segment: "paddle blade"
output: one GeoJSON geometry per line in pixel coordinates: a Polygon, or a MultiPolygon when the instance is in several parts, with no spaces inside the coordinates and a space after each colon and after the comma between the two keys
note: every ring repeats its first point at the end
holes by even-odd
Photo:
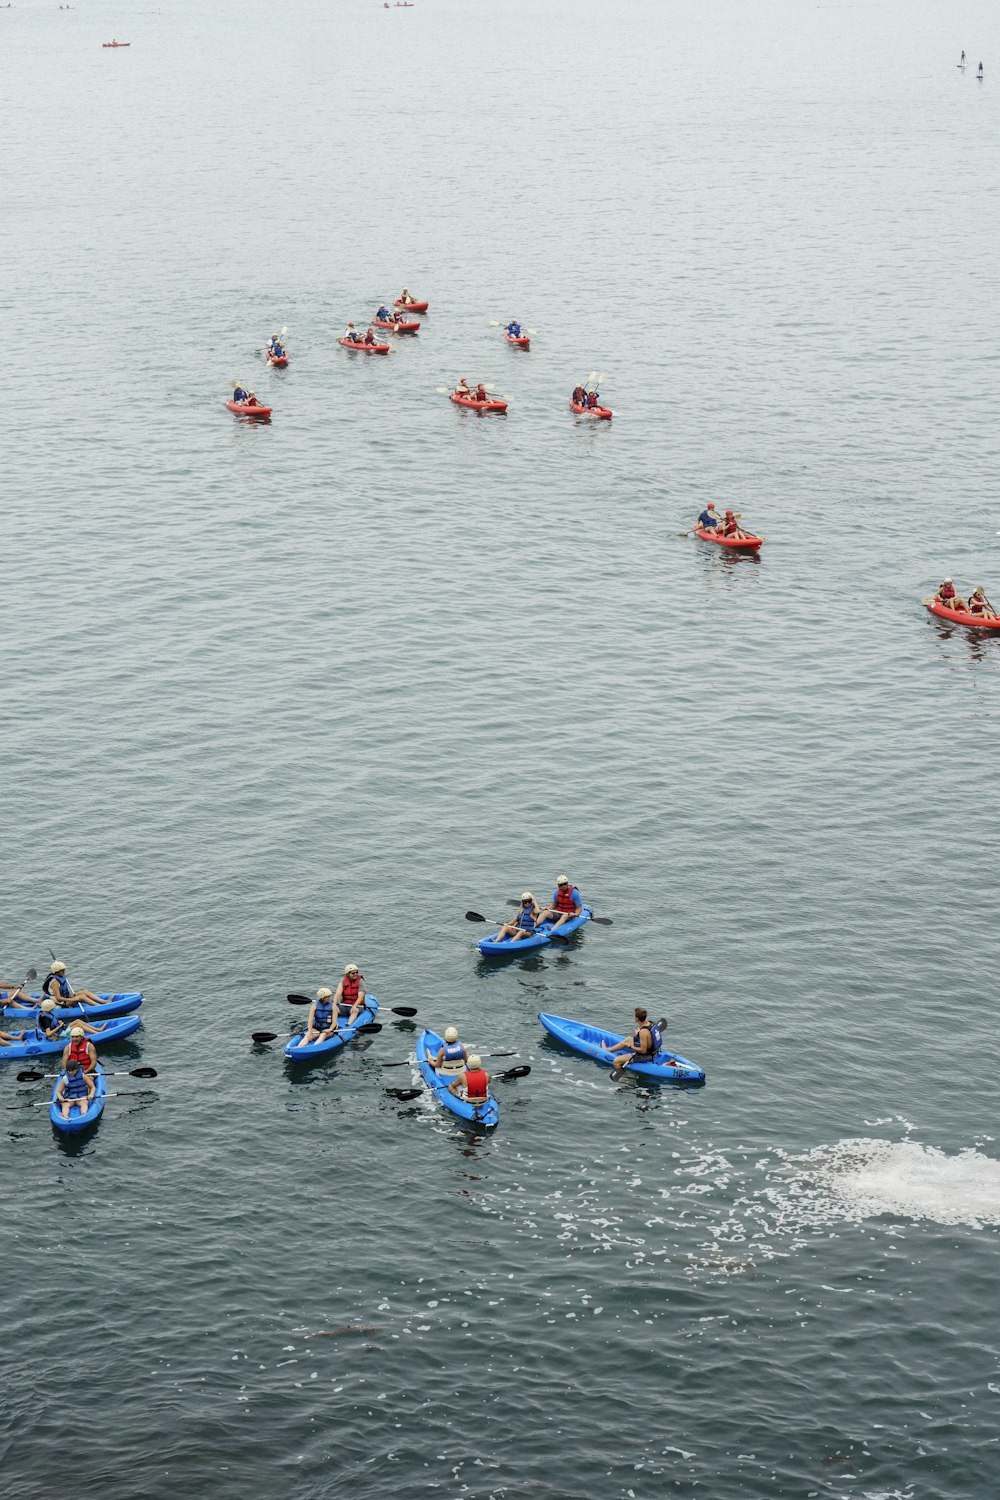
{"type": "Polygon", "coordinates": [[[367,1023],[356,1027],[356,1034],[374,1034],[378,1033],[383,1029],[381,1023],[367,1023]]]}
{"type": "Polygon", "coordinates": [[[286,995],[287,1002],[293,1005],[312,1005],[311,999],[307,996],[299,994],[290,993],[286,995]]]}
{"type": "Polygon", "coordinates": [[[591,916],[591,921],[596,924],[609,926],[613,924],[613,919],[597,916],[591,916]]]}
{"type": "Polygon", "coordinates": [[[488,919],[476,912],[470,910],[465,913],[465,919],[471,922],[487,924],[488,919]]]}
{"type": "Polygon", "coordinates": [[[398,1015],[406,1017],[413,1017],[417,1015],[417,1009],[414,1007],[400,1006],[402,1007],[391,1007],[392,1013],[398,1015]]]}
{"type": "Polygon", "coordinates": [[[266,1043],[277,1039],[277,1034],[270,1032],[255,1032],[251,1034],[252,1041],[256,1044],[266,1043]]]}
{"type": "Polygon", "coordinates": [[[26,981],[32,981],[37,978],[37,971],[33,968],[29,968],[26,973],[26,981]]]}
{"type": "Polygon", "coordinates": [[[549,941],[557,945],[564,944],[569,944],[571,938],[557,933],[548,933],[549,941]]]}
{"type": "Polygon", "coordinates": [[[401,1101],[407,1101],[418,1097],[425,1091],[421,1088],[399,1089],[390,1088],[385,1090],[387,1094],[401,1101]]]}
{"type": "Polygon", "coordinates": [[[144,1079],[152,1079],[158,1076],[156,1068],[151,1067],[147,1067],[143,1066],[130,1071],[128,1076],[144,1079]]]}
{"type": "Polygon", "coordinates": [[[503,1081],[511,1081],[528,1075],[531,1071],[530,1065],[521,1065],[511,1068],[498,1076],[503,1081]]]}
{"type": "Polygon", "coordinates": [[[16,1081],[22,1083],[40,1081],[44,1079],[46,1075],[40,1072],[34,1071],[24,1071],[16,1074],[16,1081]]]}

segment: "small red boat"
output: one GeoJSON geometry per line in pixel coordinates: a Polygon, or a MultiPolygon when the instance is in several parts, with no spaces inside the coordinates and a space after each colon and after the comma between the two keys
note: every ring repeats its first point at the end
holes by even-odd
{"type": "Polygon", "coordinates": [[[930,612],[939,617],[960,624],[973,627],[989,629],[1000,629],[1000,618],[975,615],[966,610],[960,610],[954,609],[935,598],[922,600],[925,606],[930,612]]]}
{"type": "Polygon", "coordinates": [[[575,415],[592,417],[599,419],[610,420],[613,415],[612,409],[601,406],[589,407],[571,401],[570,406],[575,415]]]}
{"type": "Polygon", "coordinates": [[[512,345],[526,350],[530,348],[530,337],[526,335],[517,336],[513,336],[505,331],[504,334],[505,341],[512,345]]]}
{"type": "Polygon", "coordinates": [[[258,418],[269,418],[272,413],[272,408],[257,404],[251,405],[247,403],[238,403],[230,400],[226,402],[227,409],[238,414],[258,418]]]}
{"type": "Polygon", "coordinates": [[[266,363],[277,368],[283,368],[287,366],[289,362],[289,356],[285,355],[281,356],[276,356],[268,355],[266,358],[266,363]]]}
{"type": "Polygon", "coordinates": [[[764,539],[749,534],[742,537],[724,537],[713,530],[695,526],[694,533],[702,540],[715,543],[724,547],[736,550],[755,551],[760,548],[764,539]]]}
{"type": "Polygon", "coordinates": [[[393,305],[410,313],[415,313],[419,314],[427,312],[429,305],[429,301],[410,301],[405,303],[396,298],[393,305]]]}
{"type": "Polygon", "coordinates": [[[450,399],[455,405],[482,412],[507,412],[507,402],[499,399],[489,399],[485,401],[478,401],[471,395],[467,397],[452,392],[450,399]]]}
{"type": "Polygon", "coordinates": [[[390,333],[403,334],[418,334],[421,324],[417,321],[407,321],[403,319],[391,322],[374,318],[373,327],[390,333]]]}
{"type": "Polygon", "coordinates": [[[102,47],[107,48],[119,48],[130,47],[131,43],[129,42],[123,42],[113,41],[110,43],[106,43],[102,44],[102,47]]]}
{"type": "Polygon", "coordinates": [[[377,343],[371,344],[349,340],[341,337],[338,341],[340,345],[350,350],[364,352],[368,354],[389,354],[389,345],[377,343]]]}

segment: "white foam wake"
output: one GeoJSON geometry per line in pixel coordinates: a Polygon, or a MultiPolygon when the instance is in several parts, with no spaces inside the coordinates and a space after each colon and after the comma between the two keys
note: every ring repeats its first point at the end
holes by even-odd
{"type": "Polygon", "coordinates": [[[786,1157],[783,1164],[802,1192],[828,1196],[831,1216],[859,1220],[883,1215],[977,1228],[1000,1223],[1000,1162],[972,1148],[953,1154],[909,1140],[847,1139],[834,1146],[817,1148],[802,1156],[786,1157]]]}

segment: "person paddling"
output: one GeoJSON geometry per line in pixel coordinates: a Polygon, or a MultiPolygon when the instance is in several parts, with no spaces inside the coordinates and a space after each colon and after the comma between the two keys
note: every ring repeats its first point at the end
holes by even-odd
{"type": "Polygon", "coordinates": [[[491,400],[484,383],[478,383],[474,395],[474,399],[480,403],[487,403],[491,400]]]}
{"type": "Polygon", "coordinates": [[[467,1064],[463,1072],[448,1085],[448,1091],[458,1097],[464,1097],[467,1103],[474,1106],[484,1105],[488,1100],[490,1076],[483,1068],[479,1054],[471,1054],[468,1058],[467,1064]]]}
{"type": "Polygon", "coordinates": [[[36,1038],[41,1041],[54,1041],[59,1039],[64,1031],[64,1022],[55,1015],[56,1003],[49,995],[42,1000],[35,1022],[34,1033],[36,1038]]]}
{"type": "Polygon", "coordinates": [[[964,48],[961,52],[960,64],[958,65],[961,67],[965,67],[966,63],[966,54],[964,48]]]}
{"type": "Polygon", "coordinates": [[[951,608],[956,595],[956,591],[954,587],[953,580],[949,577],[944,580],[937,590],[935,597],[937,601],[951,608]]]}
{"type": "Polygon", "coordinates": [[[234,387],[232,400],[236,404],[245,404],[248,399],[248,392],[238,385],[234,387]]]}
{"type": "Polygon", "coordinates": [[[277,334],[273,334],[270,338],[268,348],[268,353],[270,358],[285,358],[285,352],[277,334]]]}
{"type": "Polygon", "coordinates": [[[523,892],[517,917],[503,926],[498,933],[495,941],[502,941],[510,937],[513,941],[521,940],[534,934],[542,914],[531,892],[523,892]]]}
{"type": "Polygon", "coordinates": [[[390,323],[394,322],[394,316],[384,304],[378,308],[376,315],[376,321],[390,323]]]}
{"type": "Polygon", "coordinates": [[[697,525],[704,530],[712,530],[717,529],[720,523],[718,517],[715,513],[715,504],[710,502],[700,514],[698,518],[697,525]]]}
{"type": "Polygon", "coordinates": [[[363,342],[367,345],[373,345],[377,342],[376,339],[373,328],[369,326],[364,337],[363,342]]]}
{"type": "Polygon", "coordinates": [[[553,932],[569,920],[582,914],[583,906],[580,892],[570,881],[566,875],[559,875],[556,887],[553,893],[552,902],[541,914],[540,921],[551,922],[553,932]]]}
{"type": "Polygon", "coordinates": [[[612,1064],[614,1071],[619,1071],[634,1061],[649,1062],[655,1058],[662,1045],[662,1035],[658,1026],[649,1022],[646,1009],[641,1006],[634,1009],[635,1027],[633,1034],[611,1047],[602,1041],[604,1051],[617,1054],[612,1064]]]}
{"type": "Polygon", "coordinates": [[[978,66],[977,77],[978,79],[982,79],[984,76],[984,70],[982,61],[980,61],[978,66]]]}
{"type": "Polygon", "coordinates": [[[92,1074],[85,1073],[79,1063],[71,1062],[66,1067],[56,1086],[54,1094],[54,1102],[58,1104],[63,1119],[68,1120],[74,1107],[79,1106],[81,1113],[86,1113],[95,1095],[96,1083],[92,1074]]]}
{"type": "Polygon", "coordinates": [[[406,288],[404,288],[398,300],[399,304],[405,306],[409,306],[415,303],[417,299],[413,297],[406,288]]]}
{"type": "Polygon", "coordinates": [[[345,968],[343,978],[337,988],[335,1002],[339,1009],[339,1013],[349,1012],[349,1025],[354,1025],[366,1002],[366,994],[364,978],[356,964],[350,962],[345,968]]]}
{"type": "Polygon", "coordinates": [[[471,399],[473,395],[466,377],[461,377],[458,382],[453,393],[454,395],[471,399]]]}
{"type": "Polygon", "coordinates": [[[361,336],[356,329],[354,323],[349,323],[343,336],[346,341],[357,343],[362,341],[361,336]]]}
{"type": "Polygon", "coordinates": [[[32,996],[24,990],[22,982],[0,982],[0,1010],[11,1004],[16,1008],[23,1008],[27,1007],[33,1009],[36,1003],[32,996]],[[19,1002],[24,1002],[24,1005],[19,1005],[19,1002]]]}
{"type": "Polygon", "coordinates": [[[72,1063],[79,1065],[85,1073],[92,1073],[97,1067],[97,1055],[93,1043],[88,1040],[83,1025],[79,1022],[74,1022],[70,1029],[70,1040],[63,1052],[61,1065],[65,1070],[72,1063]]]}
{"type": "Polygon", "coordinates": [[[339,1029],[339,1021],[337,1011],[333,1001],[333,993],[328,987],[322,987],[317,990],[315,999],[310,1009],[306,1029],[302,1037],[301,1046],[326,1040],[339,1029]]]}
{"type": "Polygon", "coordinates": [[[749,534],[738,525],[738,518],[732,509],[726,509],[721,528],[721,535],[733,539],[746,538],[749,534]]]}
{"type": "Polygon", "coordinates": [[[62,1003],[70,1002],[83,1005],[104,1004],[103,998],[86,989],[75,991],[66,977],[66,967],[63,961],[54,958],[49,971],[41,985],[43,995],[55,996],[62,1003]]]}
{"type": "Polygon", "coordinates": [[[508,335],[515,338],[521,337],[521,326],[519,322],[512,319],[505,328],[508,335]]]}
{"type": "Polygon", "coordinates": [[[571,398],[571,404],[582,407],[586,406],[587,402],[587,394],[586,390],[583,386],[578,384],[574,389],[571,398]]]}
{"type": "Polygon", "coordinates": [[[983,586],[979,585],[970,595],[968,602],[968,609],[971,614],[979,615],[985,618],[997,618],[997,612],[987,599],[984,592],[983,586]]]}
{"type": "Polygon", "coordinates": [[[587,405],[588,409],[593,410],[598,408],[600,404],[599,392],[595,389],[587,393],[587,405]]]}
{"type": "Polygon", "coordinates": [[[444,1033],[444,1040],[436,1055],[427,1057],[431,1066],[441,1075],[458,1080],[465,1072],[469,1059],[467,1051],[459,1039],[457,1027],[449,1026],[444,1033]]]}

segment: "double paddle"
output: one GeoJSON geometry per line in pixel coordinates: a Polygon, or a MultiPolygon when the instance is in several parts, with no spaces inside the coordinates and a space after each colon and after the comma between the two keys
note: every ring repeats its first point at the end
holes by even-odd
{"type": "MultiPolygon", "coordinates": [[[[418,1097],[428,1091],[423,1086],[406,1089],[387,1088],[385,1092],[396,1099],[404,1102],[418,1097]]],[[[510,1069],[491,1080],[491,1083],[498,1081],[511,1081],[528,1075],[532,1071],[529,1065],[520,1065],[510,1069]]],[[[436,1091],[449,1086],[447,1081],[431,1086],[432,1090],[436,1091]]]]}
{"type": "MultiPolygon", "coordinates": [[[[383,1028],[380,1022],[369,1022],[351,1028],[355,1035],[369,1035],[379,1033],[383,1028]]],[[[276,1033],[262,1031],[251,1033],[251,1040],[256,1044],[260,1045],[279,1039],[276,1033]]],[[[312,1006],[313,1000],[308,996],[290,992],[286,997],[288,1003],[298,1006],[312,1006]]],[[[409,1018],[417,1015],[416,1007],[391,1007],[389,1013],[409,1018]]]]}

